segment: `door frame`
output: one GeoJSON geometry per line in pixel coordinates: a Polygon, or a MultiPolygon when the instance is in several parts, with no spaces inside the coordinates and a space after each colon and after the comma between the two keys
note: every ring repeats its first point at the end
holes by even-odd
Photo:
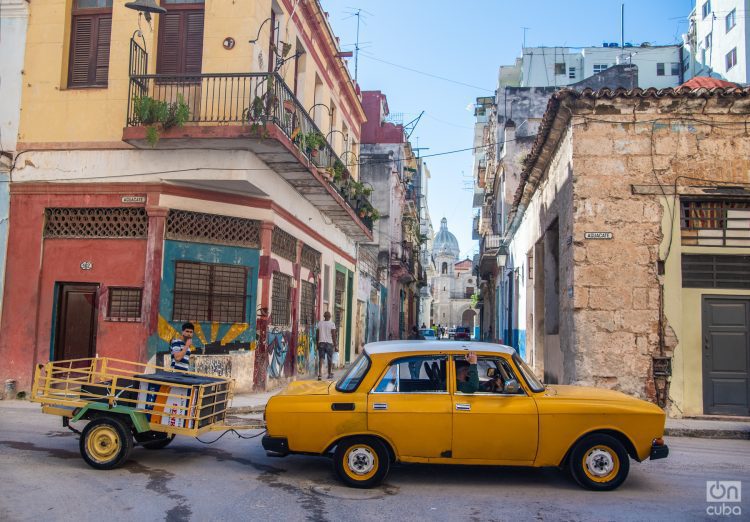
{"type": "Polygon", "coordinates": [[[98,314],[101,283],[92,282],[82,282],[56,281],[54,285],[54,297],[51,328],[52,332],[52,338],[50,344],[50,361],[59,360],[63,360],[58,358],[60,348],[59,344],[61,337],[62,320],[67,312],[67,308],[62,306],[65,295],[65,287],[86,287],[95,289],[95,299],[92,311],[93,315],[92,320],[92,339],[91,344],[93,348],[92,358],[96,353],[96,346],[98,330],[98,314]]]}
{"type": "MultiPolygon", "coordinates": [[[[742,414],[722,412],[709,413],[707,412],[709,400],[708,393],[708,377],[709,369],[707,363],[707,349],[705,344],[707,335],[707,321],[706,314],[707,308],[705,303],[709,300],[731,300],[748,301],[750,304],[750,295],[732,295],[710,294],[701,294],[701,308],[700,312],[701,322],[701,353],[702,405],[702,410],[705,415],[742,415],[742,414]]],[[[747,368],[748,381],[750,381],[750,367],[747,368]]],[[[750,318],[748,318],[748,326],[750,329],[750,318]]],[[[750,408],[750,397],[748,397],[749,405],[750,408]]]]}

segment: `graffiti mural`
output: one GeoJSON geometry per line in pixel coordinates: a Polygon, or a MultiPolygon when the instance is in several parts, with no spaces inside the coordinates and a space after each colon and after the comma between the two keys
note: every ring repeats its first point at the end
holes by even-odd
{"type": "Polygon", "coordinates": [[[302,375],[308,374],[315,375],[317,371],[317,352],[315,340],[315,326],[305,328],[301,327],[298,336],[296,359],[296,368],[297,374],[302,375]]]}
{"type": "Polygon", "coordinates": [[[291,333],[286,331],[279,330],[278,328],[273,328],[268,331],[267,338],[267,346],[269,363],[268,366],[268,377],[276,379],[291,375],[287,375],[286,361],[289,353],[289,349],[291,342],[291,333]]]}

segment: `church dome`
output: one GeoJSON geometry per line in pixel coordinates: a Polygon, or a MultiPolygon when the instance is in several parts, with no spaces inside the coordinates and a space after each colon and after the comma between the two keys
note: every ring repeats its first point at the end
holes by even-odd
{"type": "Polygon", "coordinates": [[[447,224],[447,218],[442,218],[440,229],[436,235],[433,242],[433,256],[449,255],[457,259],[460,254],[459,244],[456,238],[452,233],[448,231],[447,224]]]}

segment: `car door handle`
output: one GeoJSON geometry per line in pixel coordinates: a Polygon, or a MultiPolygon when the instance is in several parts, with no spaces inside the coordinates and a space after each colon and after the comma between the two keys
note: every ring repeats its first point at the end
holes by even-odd
{"type": "Polygon", "coordinates": [[[373,409],[376,410],[386,410],[389,408],[388,407],[387,403],[373,403],[373,409]]]}
{"type": "Polygon", "coordinates": [[[456,403],[455,408],[456,410],[465,411],[469,411],[472,409],[471,408],[470,404],[466,403],[456,403]]]}

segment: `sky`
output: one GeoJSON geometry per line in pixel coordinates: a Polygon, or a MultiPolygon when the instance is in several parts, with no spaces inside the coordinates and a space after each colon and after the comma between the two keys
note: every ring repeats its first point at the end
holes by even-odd
{"type": "MultiPolygon", "coordinates": [[[[601,46],[603,42],[620,42],[620,16],[622,0],[465,0],[461,2],[446,0],[321,0],[335,34],[339,36],[342,50],[353,50],[356,39],[357,18],[351,14],[361,8],[360,43],[357,78],[362,90],[380,90],[386,95],[391,113],[402,113],[404,124],[425,112],[411,137],[412,146],[420,147],[431,174],[428,191],[429,212],[436,233],[443,217],[447,218],[449,230],[458,238],[462,256],[469,256],[478,251],[477,242],[471,240],[472,215],[472,151],[428,157],[435,154],[473,147],[473,104],[477,96],[492,96],[497,86],[498,66],[512,64],[521,53],[526,26],[526,46],[601,46]]],[[[647,42],[656,45],[681,44],[681,35],[687,28],[687,18],[693,6],[693,0],[626,0],[624,40],[636,44],[647,42]]],[[[354,58],[348,60],[350,72],[354,76],[354,58]]]]}

